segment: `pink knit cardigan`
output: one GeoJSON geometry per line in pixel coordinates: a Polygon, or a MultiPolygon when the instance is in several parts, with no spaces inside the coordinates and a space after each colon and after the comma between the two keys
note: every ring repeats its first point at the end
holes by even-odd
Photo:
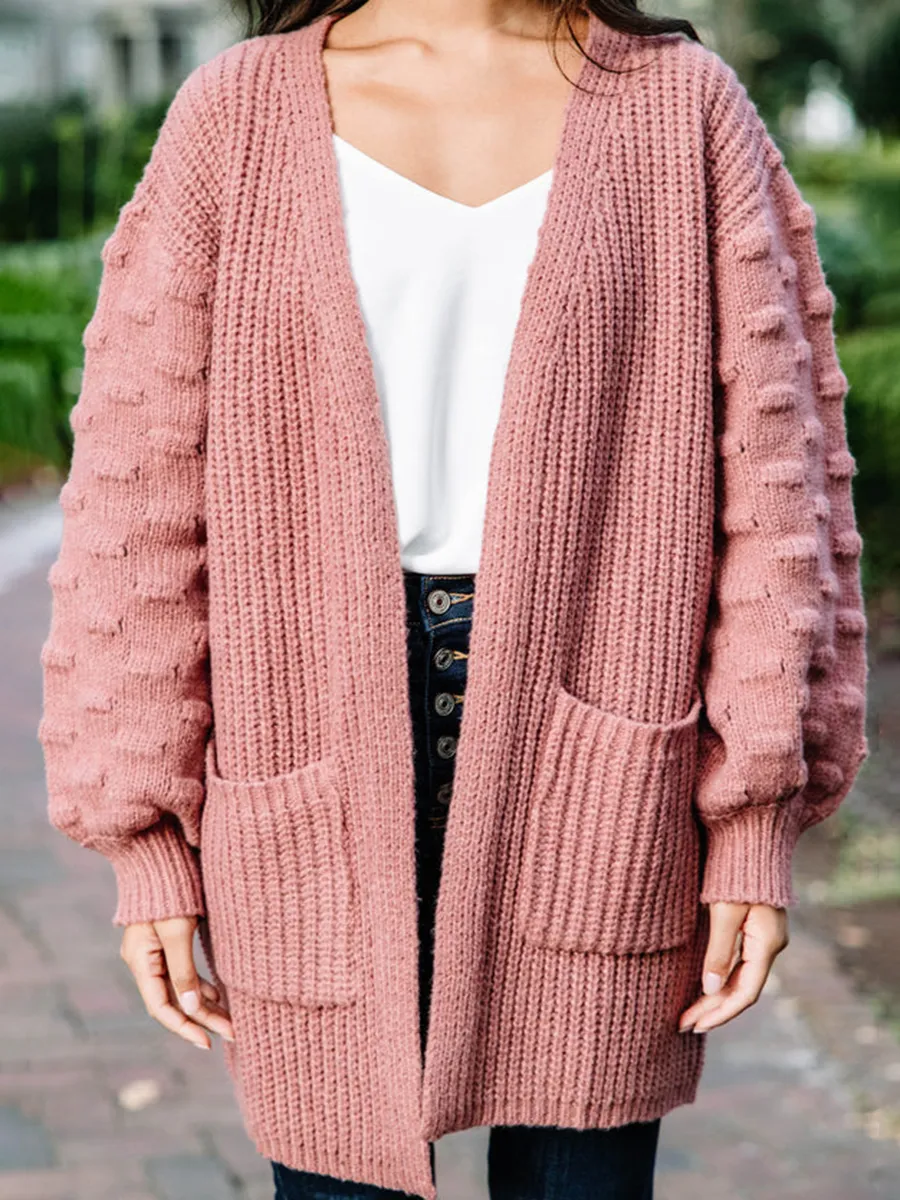
{"type": "Polygon", "coordinates": [[[675,34],[642,41],[592,20],[589,50],[617,72],[585,62],[569,100],[546,213],[528,275],[492,455],[466,697],[437,913],[432,1022],[424,1060],[419,1051],[413,773],[402,575],[386,437],[346,246],[321,51],[332,15],[294,32],[241,41],[192,73],[172,103],[145,174],[103,249],[104,276],[86,347],[60,553],[50,571],[54,609],[42,655],[46,701],[41,726],[52,824],[112,860],[119,887],[115,924],[200,913],[204,949],[232,1013],[237,1042],[222,1045],[248,1129],[261,1153],[291,1166],[435,1197],[427,1141],[469,1126],[514,1123],[594,1128],[653,1118],[695,1098],[706,1038],[677,1033],[678,1014],[698,995],[710,900],[792,904],[791,857],[798,835],[838,807],[865,756],[865,627],[843,403],[848,385],[836,359],[830,292],[817,257],[813,216],[735,73],[714,53],[675,34]]]}

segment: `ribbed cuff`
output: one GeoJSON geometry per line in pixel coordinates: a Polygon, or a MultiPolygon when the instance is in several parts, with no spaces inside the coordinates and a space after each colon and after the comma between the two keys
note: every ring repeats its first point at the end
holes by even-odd
{"type": "Polygon", "coordinates": [[[97,847],[111,862],[115,871],[118,889],[118,903],[112,921],[115,926],[192,915],[206,915],[198,853],[186,840],[178,825],[168,820],[161,820],[158,824],[110,847],[97,847]]]}
{"type": "Polygon", "coordinates": [[[776,907],[787,907],[798,901],[792,886],[792,862],[794,849],[801,831],[799,808],[794,802],[762,805],[750,805],[732,816],[706,824],[707,852],[700,897],[704,904],[718,901],[766,904],[776,907]]]}

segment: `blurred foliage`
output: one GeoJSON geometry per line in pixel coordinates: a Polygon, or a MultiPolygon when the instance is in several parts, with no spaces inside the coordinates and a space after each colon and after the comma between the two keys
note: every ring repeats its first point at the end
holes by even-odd
{"type": "Polygon", "coordinates": [[[72,446],[68,412],[78,394],[83,353],[81,335],[93,309],[100,273],[99,249],[126,200],[130,197],[148,159],[170,98],[140,108],[104,114],[88,111],[77,97],[52,108],[35,105],[0,106],[0,486],[28,476],[37,465],[50,464],[65,470],[72,446]]]}
{"type": "Polygon", "coordinates": [[[835,320],[838,331],[849,331],[864,326],[894,324],[900,326],[900,144],[872,136],[857,147],[838,150],[788,149],[788,164],[803,193],[816,209],[818,243],[830,284],[839,299],[835,320]]]}
{"type": "Polygon", "coordinates": [[[860,470],[854,482],[854,499],[861,533],[865,542],[863,566],[867,591],[883,588],[900,581],[900,539],[897,535],[900,502],[900,327],[885,327],[860,331],[840,337],[839,351],[843,368],[850,382],[846,411],[849,443],[860,470]]]}
{"type": "Polygon", "coordinates": [[[740,73],[761,113],[773,122],[785,107],[802,105],[807,94],[810,68],[817,62],[828,62],[840,67],[844,59],[836,29],[824,18],[828,0],[807,0],[802,4],[787,4],[782,0],[746,0],[743,16],[749,28],[743,39],[743,57],[740,73]]]}
{"type": "Polygon", "coordinates": [[[811,68],[824,63],[832,66],[862,125],[892,136],[900,135],[900,4],[898,0],[807,0],[803,3],[785,3],[781,0],[669,0],[652,7],[695,17],[712,32],[713,40],[738,71],[766,120],[776,127],[785,112],[802,105],[807,94],[811,68]]]}
{"type": "Polygon", "coordinates": [[[860,530],[865,540],[863,567],[868,592],[900,582],[900,540],[895,536],[900,509],[900,246],[900,144],[873,135],[858,146],[839,150],[789,150],[787,162],[805,198],[814,205],[817,215],[817,239],[828,283],[838,299],[835,316],[840,362],[851,384],[846,406],[849,444],[860,469],[854,481],[854,498],[860,530]]]}
{"type": "Polygon", "coordinates": [[[99,251],[104,234],[77,242],[34,245],[0,253],[0,479],[0,485],[21,478],[37,465],[47,463],[65,471],[70,457],[72,431],[67,417],[80,388],[83,357],[82,332],[93,310],[100,273],[99,251]]]}
{"type": "Polygon", "coordinates": [[[891,5],[878,15],[858,57],[847,64],[845,73],[844,86],[859,119],[866,126],[893,136],[900,136],[900,73],[897,68],[900,61],[900,6],[891,5]]]}
{"type": "Polygon", "coordinates": [[[0,105],[0,243],[73,238],[111,222],[132,191],[147,160],[169,101],[104,115],[87,111],[82,101],[74,99],[52,109],[36,105],[0,105]]]}

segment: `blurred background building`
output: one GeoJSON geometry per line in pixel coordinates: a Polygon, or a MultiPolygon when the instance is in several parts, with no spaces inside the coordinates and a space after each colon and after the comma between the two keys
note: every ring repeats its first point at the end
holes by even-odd
{"type": "Polygon", "coordinates": [[[54,103],[79,94],[98,107],[105,108],[153,101],[173,90],[193,67],[231,42],[236,35],[235,23],[222,8],[192,0],[162,0],[156,4],[135,0],[1,0],[0,5],[0,103],[23,101],[54,103]]]}

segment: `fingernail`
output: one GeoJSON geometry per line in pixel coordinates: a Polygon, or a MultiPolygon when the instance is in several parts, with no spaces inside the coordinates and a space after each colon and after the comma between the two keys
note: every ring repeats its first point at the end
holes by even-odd
{"type": "Polygon", "coordinates": [[[234,1035],[222,1034],[226,1041],[233,1043],[235,1040],[234,1035]]]}
{"type": "Polygon", "coordinates": [[[680,1028],[679,1031],[681,1033],[691,1032],[693,1029],[693,1025],[687,1025],[680,1028]]]}
{"type": "Polygon", "coordinates": [[[205,1050],[210,1050],[211,1046],[205,1043],[191,1043],[199,1048],[205,1050]]]}
{"type": "Polygon", "coordinates": [[[200,999],[198,993],[192,989],[181,993],[179,1000],[182,1008],[186,1013],[192,1014],[197,1012],[200,1007],[200,999]]]}
{"type": "Polygon", "coordinates": [[[703,992],[708,995],[717,993],[722,987],[722,977],[716,973],[708,972],[703,977],[703,992]]]}

